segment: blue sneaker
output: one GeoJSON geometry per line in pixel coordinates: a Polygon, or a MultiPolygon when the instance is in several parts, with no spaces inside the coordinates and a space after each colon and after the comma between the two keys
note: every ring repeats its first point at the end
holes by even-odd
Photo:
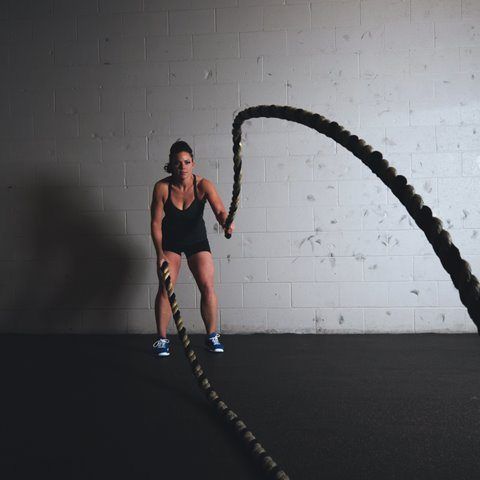
{"type": "Polygon", "coordinates": [[[217,353],[221,353],[224,352],[224,348],[223,344],[219,342],[219,339],[220,335],[215,332],[214,332],[207,336],[205,340],[205,348],[211,352],[217,353]]]}
{"type": "Polygon", "coordinates": [[[170,354],[169,348],[170,340],[169,340],[165,338],[160,338],[160,339],[156,341],[153,345],[154,352],[159,356],[169,356],[170,354]]]}

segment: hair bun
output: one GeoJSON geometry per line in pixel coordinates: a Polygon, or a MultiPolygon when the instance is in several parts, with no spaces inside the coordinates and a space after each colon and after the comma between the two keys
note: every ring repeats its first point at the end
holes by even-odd
{"type": "Polygon", "coordinates": [[[180,139],[178,139],[171,145],[170,150],[170,157],[177,154],[178,153],[184,151],[188,152],[189,154],[193,156],[193,152],[192,149],[188,143],[180,139]]]}

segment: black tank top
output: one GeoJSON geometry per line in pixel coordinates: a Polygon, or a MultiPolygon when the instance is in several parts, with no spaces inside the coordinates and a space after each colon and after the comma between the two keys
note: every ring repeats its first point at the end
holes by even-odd
{"type": "Polygon", "coordinates": [[[206,196],[201,200],[198,199],[196,180],[196,176],[193,174],[194,186],[194,200],[186,209],[182,210],[178,209],[173,203],[171,199],[171,177],[168,183],[168,198],[164,205],[164,209],[165,215],[162,221],[162,235],[167,242],[174,243],[181,245],[189,245],[207,239],[206,229],[203,214],[206,201],[206,196]]]}

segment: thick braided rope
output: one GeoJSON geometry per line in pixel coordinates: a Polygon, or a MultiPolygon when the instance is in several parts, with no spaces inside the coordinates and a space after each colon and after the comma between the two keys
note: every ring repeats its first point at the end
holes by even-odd
{"type": "Polygon", "coordinates": [[[161,266],[163,281],[167,291],[169,301],[172,311],[178,334],[184,348],[185,353],[198,384],[203,391],[207,399],[215,410],[245,444],[255,462],[259,465],[268,479],[275,480],[289,480],[288,476],[267,453],[266,451],[246,425],[234,411],[230,409],[226,403],[222,401],[219,395],[212,387],[201,366],[198,361],[194,351],[190,345],[190,341],[186,331],[176,299],[168,267],[168,262],[164,261],[161,266]]]}
{"type": "MultiPolygon", "coordinates": [[[[422,198],[407,181],[405,177],[396,173],[396,169],[390,165],[380,152],[375,150],[362,139],[347,130],[336,122],[332,122],[321,115],[304,110],[287,106],[267,105],[261,105],[243,110],[236,115],[233,124],[232,132],[233,140],[234,182],[231,205],[224,229],[228,229],[233,221],[239,202],[241,183],[241,125],[246,119],[264,117],[282,119],[297,122],[313,129],[331,138],[355,155],[376,175],[381,179],[406,208],[408,212],[426,236],[440,260],[445,270],[449,273],[454,285],[459,291],[460,298],[480,333],[480,287],[477,277],[472,274],[470,265],[461,257],[458,249],[452,242],[450,234],[444,229],[441,220],[433,216],[431,209],[423,203],[422,198]]],[[[226,234],[227,239],[231,237],[226,234]]]]}

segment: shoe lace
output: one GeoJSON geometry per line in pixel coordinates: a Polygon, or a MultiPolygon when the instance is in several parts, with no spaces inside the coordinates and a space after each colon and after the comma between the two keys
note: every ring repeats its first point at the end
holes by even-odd
{"type": "Polygon", "coordinates": [[[219,345],[220,344],[219,340],[220,334],[216,334],[216,335],[210,338],[211,342],[215,345],[219,345]]]}
{"type": "Polygon", "coordinates": [[[154,347],[158,347],[163,348],[169,345],[169,340],[167,339],[158,339],[153,345],[154,347]]]}

